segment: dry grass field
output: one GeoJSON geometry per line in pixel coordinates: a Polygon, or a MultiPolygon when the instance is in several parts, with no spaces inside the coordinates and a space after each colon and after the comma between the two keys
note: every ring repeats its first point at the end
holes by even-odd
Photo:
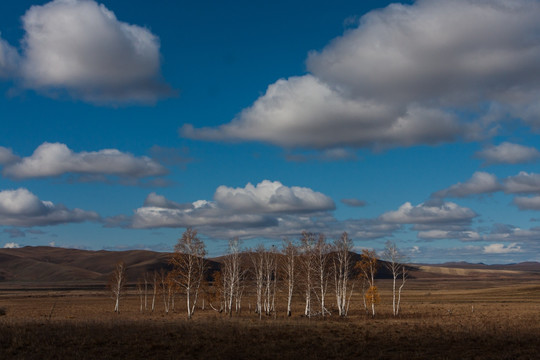
{"type": "MultiPolygon", "coordinates": [[[[285,317],[284,300],[280,298],[277,316],[259,318],[249,310],[254,301],[248,296],[244,297],[242,313],[229,318],[210,309],[197,310],[194,319],[186,320],[181,297],[176,298],[176,310],[166,316],[159,296],[155,312],[139,312],[139,298],[133,289],[122,301],[120,315],[113,312],[114,304],[106,291],[98,288],[78,289],[23,289],[15,283],[0,290],[0,305],[7,313],[0,317],[0,359],[276,359],[497,359],[534,359],[540,357],[540,278],[468,278],[410,279],[403,295],[401,317],[391,317],[390,281],[380,280],[381,300],[376,318],[366,315],[359,295],[354,296],[349,318],[341,319],[336,316],[308,318],[301,317],[301,298],[297,297],[295,312],[291,318],[285,317]]],[[[327,302],[333,304],[331,294],[327,302]]]]}

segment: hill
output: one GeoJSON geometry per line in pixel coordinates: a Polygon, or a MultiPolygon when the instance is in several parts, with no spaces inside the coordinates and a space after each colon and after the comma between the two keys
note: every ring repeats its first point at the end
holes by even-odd
{"type": "MultiPolygon", "coordinates": [[[[127,277],[129,282],[134,282],[148,272],[161,269],[169,269],[170,253],[166,253],[141,250],[119,251],[95,251],[40,246],[11,249],[0,249],[0,283],[55,284],[102,284],[107,281],[117,262],[124,261],[127,266],[127,277]]],[[[508,277],[540,275],[540,263],[530,262],[520,264],[494,265],[459,263],[408,265],[409,278],[438,278],[469,277],[473,276],[481,278],[490,277],[508,277]]],[[[218,269],[224,257],[209,259],[210,272],[218,269]]],[[[380,260],[378,278],[391,278],[390,274],[384,266],[384,262],[380,260]]],[[[360,255],[352,253],[353,262],[360,260],[360,255]]],[[[244,261],[248,261],[249,254],[244,254],[244,261]]]]}

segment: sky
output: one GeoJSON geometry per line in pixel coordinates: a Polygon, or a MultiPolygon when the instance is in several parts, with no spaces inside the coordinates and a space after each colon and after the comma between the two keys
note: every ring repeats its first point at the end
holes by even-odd
{"type": "Polygon", "coordinates": [[[205,241],[210,257],[225,253],[229,239],[239,236],[246,248],[258,244],[279,245],[284,238],[298,239],[303,231],[325,234],[330,242],[348,231],[357,251],[363,248],[382,250],[386,241],[393,241],[412,262],[435,263],[454,261],[505,263],[540,260],[540,152],[537,145],[540,128],[540,0],[422,0],[398,3],[383,1],[297,1],[184,2],[163,0],[157,4],[141,0],[0,1],[0,246],[14,247],[47,245],[95,250],[147,249],[170,252],[186,227],[194,227],[205,241]]]}

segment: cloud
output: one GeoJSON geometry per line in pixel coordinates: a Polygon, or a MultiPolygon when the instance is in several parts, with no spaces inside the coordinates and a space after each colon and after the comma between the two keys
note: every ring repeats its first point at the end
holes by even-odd
{"type": "Polygon", "coordinates": [[[436,229],[430,230],[418,231],[418,238],[425,240],[433,240],[452,239],[456,239],[462,241],[482,241],[483,237],[476,231],[468,230],[452,231],[436,229]]]}
{"type": "Polygon", "coordinates": [[[289,187],[285,186],[278,181],[271,181],[265,180],[255,186],[249,183],[243,188],[232,188],[225,186],[218,187],[214,195],[214,200],[223,208],[238,212],[248,213],[252,212],[261,213],[306,213],[310,212],[334,210],[335,205],[332,199],[323,194],[304,187],[289,187]]]}
{"type": "Polygon", "coordinates": [[[519,175],[509,177],[504,180],[504,191],[507,193],[540,193],[540,174],[530,173],[524,172],[522,171],[517,174],[519,175]]]}
{"type": "Polygon", "coordinates": [[[444,198],[448,197],[461,198],[469,196],[496,192],[502,190],[502,186],[494,175],[484,172],[475,172],[471,178],[463,183],[458,183],[449,187],[449,188],[435,192],[431,197],[440,198],[444,198]]]}
{"type": "Polygon", "coordinates": [[[229,123],[217,127],[196,129],[188,123],[180,129],[182,135],[190,138],[217,141],[260,141],[288,148],[328,149],[343,146],[363,148],[380,148],[449,142],[461,139],[477,139],[496,126],[492,122],[518,117],[533,127],[540,129],[540,108],[537,101],[540,93],[540,37],[530,35],[540,33],[540,2],[524,0],[508,1],[458,0],[420,0],[411,5],[393,4],[381,10],[372,11],[361,18],[358,27],[347,31],[320,51],[310,51],[307,61],[308,75],[279,80],[269,86],[264,94],[229,123]]]}
{"type": "Polygon", "coordinates": [[[15,248],[19,248],[20,246],[19,244],[12,242],[8,243],[7,242],[4,246],[4,248],[11,249],[15,248]]]}
{"type": "Polygon", "coordinates": [[[540,210],[540,196],[534,196],[532,197],[516,197],[513,199],[513,203],[521,210],[540,210]]]}
{"type": "Polygon", "coordinates": [[[348,206],[355,207],[363,207],[367,205],[368,204],[364,201],[359,199],[351,198],[347,198],[345,199],[341,199],[341,203],[342,203],[348,206]]]}
{"type": "Polygon", "coordinates": [[[167,209],[176,209],[180,210],[193,209],[193,205],[189,204],[182,204],[171,201],[167,199],[162,195],[158,195],[152,191],[147,197],[144,202],[144,207],[153,207],[167,209]]]}
{"type": "Polygon", "coordinates": [[[53,97],[66,93],[74,98],[97,104],[117,104],[135,102],[152,103],[161,97],[171,95],[171,89],[162,81],[160,71],[160,39],[146,28],[119,21],[112,11],[92,0],[54,0],[44,5],[31,7],[21,19],[25,33],[22,43],[22,57],[10,46],[0,40],[0,76],[4,67],[17,65],[18,71],[15,77],[25,87],[53,97]],[[7,54],[7,61],[2,62],[2,53],[7,54]]]}
{"type": "MultiPolygon", "coordinates": [[[[304,187],[288,187],[277,181],[264,180],[256,185],[248,184],[243,187],[236,188],[221,186],[216,189],[213,200],[199,200],[191,203],[183,204],[169,200],[163,196],[153,193],[148,195],[142,207],[136,209],[133,216],[118,216],[106,219],[106,226],[112,227],[119,226],[131,228],[194,227],[206,235],[217,238],[227,238],[236,236],[244,238],[256,237],[279,238],[283,236],[296,236],[304,230],[317,231],[328,233],[340,223],[328,213],[336,208],[331,198],[323,194],[304,187]]],[[[379,224],[370,224],[366,221],[363,225],[358,223],[354,225],[356,229],[374,233],[384,231],[375,227],[379,224]]],[[[342,227],[339,233],[344,232],[342,227]]]]}
{"type": "Polygon", "coordinates": [[[207,140],[263,141],[289,148],[300,147],[322,149],[340,146],[363,147],[386,146],[405,146],[420,143],[435,143],[454,140],[462,130],[453,115],[440,110],[412,105],[405,109],[371,100],[351,99],[340,92],[311,75],[278,81],[268,87],[266,94],[257,100],[253,106],[245,110],[229,124],[214,128],[195,129],[189,124],[184,125],[180,131],[184,137],[207,140]]]}
{"type": "Polygon", "coordinates": [[[406,202],[395,211],[390,211],[383,214],[379,217],[382,221],[390,223],[404,224],[427,225],[432,226],[468,224],[478,215],[469,208],[463,207],[451,202],[440,202],[424,203],[414,206],[409,202],[406,202]]]}
{"type": "Polygon", "coordinates": [[[49,201],[42,201],[35,195],[26,189],[21,188],[14,190],[6,190],[0,191],[0,226],[16,226],[23,227],[42,226],[89,221],[96,221],[100,219],[98,213],[75,209],[71,210],[60,204],[56,205],[49,201]]]}
{"type": "Polygon", "coordinates": [[[19,55],[16,49],[3,40],[0,32],[0,79],[5,78],[11,78],[17,74],[19,61],[19,55]]]}
{"type": "Polygon", "coordinates": [[[168,172],[162,165],[147,157],[136,157],[128,153],[123,153],[115,149],[108,149],[92,152],[83,152],[75,153],[64,144],[46,142],[39,146],[30,157],[26,157],[5,165],[3,171],[3,175],[16,179],[38,178],[59,176],[70,173],[80,175],[84,181],[84,176],[103,180],[102,177],[110,175],[128,178],[138,178],[163,175],[168,172]]]}
{"type": "Polygon", "coordinates": [[[483,253],[486,254],[503,254],[514,253],[523,252],[523,251],[519,245],[518,247],[517,243],[512,243],[506,246],[503,244],[491,244],[483,247],[483,253]]]}
{"type": "Polygon", "coordinates": [[[0,165],[4,165],[9,164],[18,160],[19,158],[13,154],[12,150],[4,147],[0,146],[0,165]]]}
{"type": "Polygon", "coordinates": [[[497,146],[492,146],[476,153],[476,156],[485,160],[484,165],[503,164],[514,164],[531,162],[540,158],[540,152],[535,148],[507,142],[504,142],[497,146]]]}

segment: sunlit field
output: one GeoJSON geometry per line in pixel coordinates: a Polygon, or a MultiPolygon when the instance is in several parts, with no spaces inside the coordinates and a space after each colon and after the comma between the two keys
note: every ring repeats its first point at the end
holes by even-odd
{"type": "Polygon", "coordinates": [[[211,309],[206,301],[204,311],[201,300],[192,320],[187,320],[182,296],[175,297],[175,310],[165,315],[161,296],[156,297],[155,311],[140,310],[140,298],[132,288],[121,301],[119,315],[113,312],[114,302],[105,289],[21,289],[15,285],[0,292],[0,307],[6,311],[0,318],[0,359],[49,359],[66,358],[89,359],[138,358],[171,359],[198,358],[233,359],[282,359],[307,357],[318,359],[366,358],[411,359],[494,359],[537,358],[540,347],[540,282],[534,279],[440,280],[411,279],[404,290],[400,316],[392,317],[390,281],[380,279],[381,300],[374,318],[367,314],[358,290],[353,298],[348,318],[339,318],[335,313],[334,299],[330,293],[327,302],[332,315],[324,317],[316,316],[309,319],[302,316],[302,297],[297,293],[293,315],[286,318],[284,293],[279,294],[276,314],[260,318],[253,312],[254,300],[250,293],[243,297],[241,312],[230,317],[211,309]]]}

